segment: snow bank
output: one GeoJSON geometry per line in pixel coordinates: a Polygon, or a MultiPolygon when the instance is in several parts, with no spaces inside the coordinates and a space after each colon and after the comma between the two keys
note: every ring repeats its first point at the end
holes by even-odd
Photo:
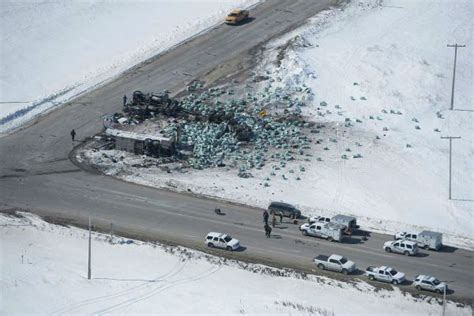
{"type": "MultiPolygon", "coordinates": [[[[92,281],[87,280],[87,257],[88,231],[49,224],[30,214],[22,213],[23,218],[0,215],[1,255],[0,259],[1,279],[0,314],[16,314],[150,314],[266,314],[363,315],[416,315],[441,313],[442,307],[436,299],[430,298],[421,299],[403,295],[397,288],[393,291],[377,290],[363,282],[351,285],[322,277],[300,275],[294,272],[227,260],[184,248],[145,243],[94,233],[92,245],[92,281]]],[[[472,315],[471,307],[462,308],[448,301],[447,314],[472,315]]]]}
{"type": "Polygon", "coordinates": [[[338,210],[359,216],[380,219],[380,225],[371,225],[384,230],[384,222],[400,222],[399,229],[409,229],[410,224],[474,239],[474,165],[473,112],[461,111],[449,111],[454,50],[446,44],[459,43],[467,46],[458,50],[455,108],[473,110],[474,84],[473,69],[474,51],[472,38],[474,6],[471,1],[408,1],[396,0],[391,1],[357,1],[343,9],[324,13],[316,18],[306,27],[294,33],[309,43],[306,47],[297,47],[288,53],[281,67],[273,72],[275,76],[290,78],[296,75],[303,76],[315,93],[314,104],[305,114],[334,128],[332,135],[325,135],[337,140],[322,157],[323,163],[313,165],[308,169],[312,179],[296,191],[283,184],[286,197],[306,206],[315,205],[322,210],[338,210]],[[453,145],[453,200],[448,200],[448,142],[440,136],[462,136],[453,145]],[[364,158],[340,160],[345,153],[349,158],[358,153],[364,158]],[[345,128],[348,120],[353,127],[345,128]]]}
{"type": "Polygon", "coordinates": [[[245,7],[257,2],[256,0],[187,0],[183,1],[120,1],[106,2],[86,1],[64,2],[50,1],[32,2],[0,1],[0,20],[1,64],[2,70],[0,74],[0,132],[4,132],[26,121],[33,116],[59,104],[88,89],[120,73],[138,63],[221,21],[224,15],[231,9],[237,7],[245,7]]]}

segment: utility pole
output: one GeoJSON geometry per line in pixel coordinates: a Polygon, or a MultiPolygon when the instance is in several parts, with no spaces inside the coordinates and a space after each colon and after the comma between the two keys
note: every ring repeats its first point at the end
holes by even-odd
{"type": "Polygon", "coordinates": [[[459,139],[462,137],[455,137],[447,136],[445,137],[441,137],[441,139],[449,139],[449,200],[453,199],[452,198],[452,157],[452,140],[455,139],[459,139]]]}
{"type": "Polygon", "coordinates": [[[458,45],[457,43],[453,45],[449,44],[448,43],[447,47],[453,47],[455,48],[454,61],[453,71],[452,84],[451,103],[450,111],[451,110],[453,110],[454,106],[454,96],[455,78],[456,69],[457,51],[458,47],[462,47],[460,48],[466,47],[466,45],[458,45]]]}
{"type": "Polygon", "coordinates": [[[88,279],[91,280],[91,219],[89,216],[89,238],[88,255],[88,279]]]}

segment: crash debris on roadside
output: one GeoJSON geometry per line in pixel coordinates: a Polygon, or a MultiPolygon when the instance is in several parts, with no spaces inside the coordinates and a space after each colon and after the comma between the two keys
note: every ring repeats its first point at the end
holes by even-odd
{"type": "MultiPolygon", "coordinates": [[[[96,138],[96,144],[91,148],[100,149],[115,149],[149,157],[157,158],[157,163],[161,162],[160,158],[167,157],[167,161],[181,162],[184,168],[203,169],[213,167],[223,167],[236,169],[240,178],[252,177],[251,169],[261,169],[265,164],[272,163],[275,170],[283,169],[290,160],[309,160],[312,141],[311,135],[325,126],[306,121],[301,114],[301,108],[306,105],[300,95],[312,92],[300,90],[293,94],[277,89],[271,92],[267,89],[254,93],[247,87],[216,87],[204,89],[205,84],[200,81],[193,81],[188,86],[188,94],[178,99],[171,98],[168,91],[159,94],[134,91],[131,101],[124,97],[123,111],[103,118],[105,130],[102,136],[96,138]]],[[[301,166],[300,171],[306,170],[301,166]]]]}

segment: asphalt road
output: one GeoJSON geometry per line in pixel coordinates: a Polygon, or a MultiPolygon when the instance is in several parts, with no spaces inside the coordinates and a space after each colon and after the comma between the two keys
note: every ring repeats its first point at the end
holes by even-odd
{"type": "MultiPolygon", "coordinates": [[[[204,250],[203,238],[208,231],[220,231],[229,233],[241,240],[243,251],[230,253],[213,250],[212,253],[222,253],[238,259],[309,271],[315,270],[311,260],[314,255],[337,253],[347,256],[363,269],[369,265],[390,265],[412,277],[420,273],[428,273],[447,281],[453,290],[450,298],[473,302],[473,252],[449,248],[442,252],[425,252],[417,258],[385,253],[380,246],[392,236],[372,234],[365,243],[358,237],[351,238],[348,243],[331,243],[323,240],[302,236],[295,225],[285,224],[273,230],[273,239],[264,238],[261,210],[197,197],[190,194],[180,194],[148,188],[119,181],[112,178],[82,171],[67,158],[71,149],[80,142],[71,143],[69,132],[74,127],[80,140],[97,133],[102,129],[101,116],[120,110],[123,95],[138,89],[143,91],[178,90],[191,80],[222,66],[232,60],[247,57],[264,42],[299,25],[308,18],[335,1],[268,1],[251,11],[255,20],[239,27],[221,25],[179,46],[132,69],[120,77],[80,97],[12,134],[0,138],[0,209],[18,208],[84,226],[90,215],[98,228],[108,231],[112,222],[114,232],[147,239],[166,241],[204,250]],[[219,216],[212,211],[218,205],[227,215],[219,216]]],[[[401,287],[409,290],[409,284],[401,287]]]]}

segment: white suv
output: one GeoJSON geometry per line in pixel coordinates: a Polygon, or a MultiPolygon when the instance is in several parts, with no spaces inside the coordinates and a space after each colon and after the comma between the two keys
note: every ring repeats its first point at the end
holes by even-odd
{"type": "Polygon", "coordinates": [[[443,282],[441,282],[437,279],[431,276],[427,275],[417,275],[413,283],[417,290],[427,290],[436,292],[441,294],[444,290],[448,290],[447,284],[443,282]]]}
{"type": "Polygon", "coordinates": [[[208,233],[205,240],[205,243],[208,247],[215,248],[213,247],[225,249],[232,251],[236,250],[240,248],[240,244],[239,240],[233,238],[229,235],[221,233],[215,232],[212,232],[208,233]]]}
{"type": "Polygon", "coordinates": [[[384,247],[383,247],[386,252],[393,252],[400,253],[406,255],[416,255],[418,252],[418,247],[416,242],[405,240],[397,240],[393,241],[388,241],[384,243],[384,247]]]}

